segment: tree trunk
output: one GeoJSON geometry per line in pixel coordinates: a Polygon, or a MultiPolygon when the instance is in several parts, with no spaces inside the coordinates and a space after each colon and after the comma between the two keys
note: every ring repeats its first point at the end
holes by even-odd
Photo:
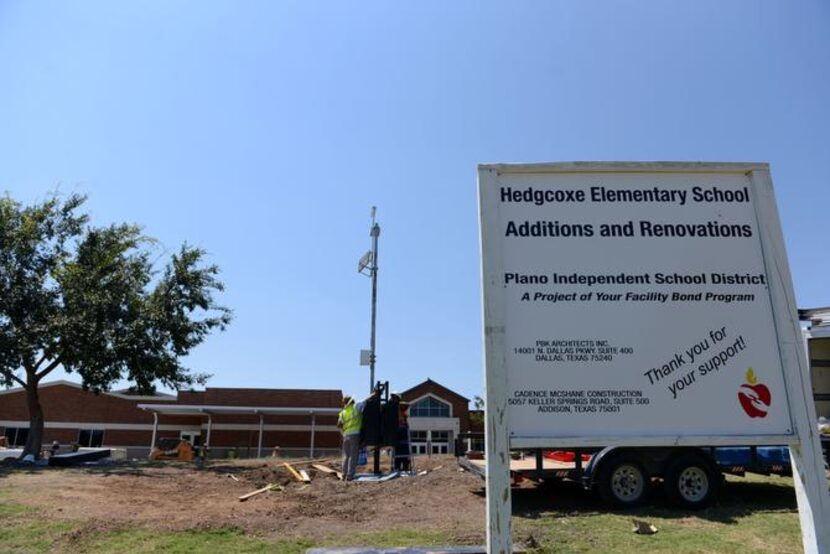
{"type": "Polygon", "coordinates": [[[29,431],[28,436],[21,458],[31,453],[37,460],[40,456],[43,436],[44,424],[44,419],[43,410],[39,400],[37,382],[31,382],[26,386],[27,400],[27,406],[29,414],[29,431]]]}

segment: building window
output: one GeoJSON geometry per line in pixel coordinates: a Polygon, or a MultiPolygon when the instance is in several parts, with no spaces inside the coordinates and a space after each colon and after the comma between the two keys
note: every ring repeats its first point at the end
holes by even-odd
{"type": "Polygon", "coordinates": [[[78,443],[82,447],[101,447],[103,443],[103,430],[97,429],[89,429],[85,430],[80,430],[78,443]]]}
{"type": "Polygon", "coordinates": [[[181,431],[180,434],[180,439],[188,441],[192,446],[201,446],[201,432],[197,432],[181,431]]]}
{"type": "Polygon", "coordinates": [[[450,431],[439,431],[433,430],[431,433],[431,438],[432,442],[449,442],[450,431]]]}
{"type": "Polygon", "coordinates": [[[445,431],[431,430],[430,435],[431,454],[447,454],[449,450],[450,435],[450,431],[445,431]]]}
{"type": "Polygon", "coordinates": [[[410,430],[410,447],[412,455],[426,454],[427,452],[428,431],[424,430],[410,430]]]}
{"type": "Polygon", "coordinates": [[[425,430],[420,430],[416,431],[410,431],[410,438],[411,452],[413,455],[424,454],[446,454],[450,451],[451,431],[425,430]]]}
{"type": "Polygon", "coordinates": [[[450,417],[450,406],[447,404],[431,396],[428,396],[412,404],[409,412],[411,417],[450,417]]]}
{"type": "Polygon", "coordinates": [[[25,446],[28,437],[29,429],[27,428],[21,428],[5,427],[5,436],[9,446],[25,446]]]}
{"type": "Polygon", "coordinates": [[[485,443],[483,438],[473,438],[469,440],[468,447],[469,450],[483,452],[485,449],[485,443]]]}

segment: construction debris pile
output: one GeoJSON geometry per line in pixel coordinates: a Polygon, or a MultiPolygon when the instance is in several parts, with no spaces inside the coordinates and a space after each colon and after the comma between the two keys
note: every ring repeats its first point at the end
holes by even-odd
{"type": "MultiPolygon", "coordinates": [[[[339,458],[327,458],[315,460],[285,461],[277,463],[266,463],[259,467],[235,473],[227,473],[226,477],[241,484],[252,484],[258,488],[240,495],[237,500],[244,502],[251,498],[265,493],[303,491],[313,485],[318,488],[328,489],[335,485],[337,489],[342,489],[347,485],[342,482],[343,476],[339,469],[339,458]]],[[[422,477],[443,467],[439,465],[416,472],[405,472],[395,471],[385,474],[376,475],[368,473],[359,474],[353,483],[376,483],[387,482],[400,477],[422,477]]]]}

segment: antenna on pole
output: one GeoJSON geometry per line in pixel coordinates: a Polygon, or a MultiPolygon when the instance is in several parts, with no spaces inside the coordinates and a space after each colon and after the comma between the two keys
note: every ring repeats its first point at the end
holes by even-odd
{"type": "Polygon", "coordinates": [[[372,206],[370,213],[371,220],[370,235],[372,242],[371,250],[361,257],[358,264],[358,272],[371,278],[372,282],[371,311],[370,349],[361,351],[360,361],[361,365],[368,365],[370,369],[370,394],[374,389],[375,380],[376,344],[377,281],[378,263],[378,238],[380,234],[380,227],[376,221],[376,207],[372,206]]]}

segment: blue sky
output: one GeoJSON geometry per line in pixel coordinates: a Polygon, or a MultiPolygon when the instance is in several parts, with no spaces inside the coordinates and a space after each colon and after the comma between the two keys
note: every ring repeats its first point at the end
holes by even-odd
{"type": "Polygon", "coordinates": [[[808,2],[737,1],[492,2],[3,2],[0,10],[0,189],[25,203],[43,198],[51,190],[87,192],[94,223],[137,222],[169,252],[185,241],[204,247],[222,268],[227,290],[222,299],[237,315],[229,331],[213,336],[187,360],[194,369],[213,373],[212,386],[339,388],[361,394],[368,386],[367,370],[358,366],[358,350],[368,347],[370,281],[356,273],[356,261],[368,248],[369,207],[376,204],[381,226],[377,374],[402,390],[429,376],[470,397],[481,393],[481,338],[476,169],[479,162],[602,160],[767,161],[771,165],[800,307],[830,306],[827,212],[830,196],[827,167],[830,156],[830,5],[819,0],[808,2]]]}

